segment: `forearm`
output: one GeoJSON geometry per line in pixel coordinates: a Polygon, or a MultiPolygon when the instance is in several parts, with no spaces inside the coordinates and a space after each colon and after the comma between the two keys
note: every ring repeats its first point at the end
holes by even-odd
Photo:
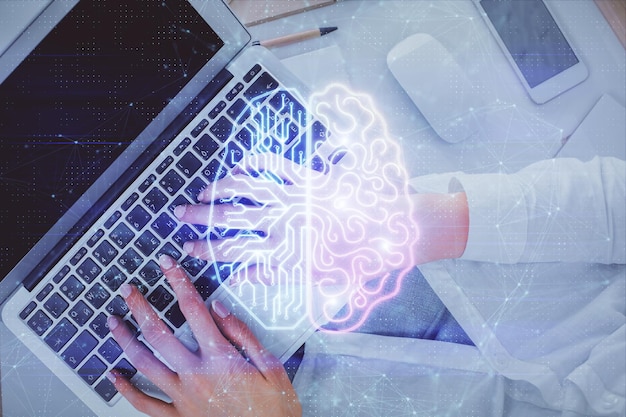
{"type": "Polygon", "coordinates": [[[468,199],[470,229],[463,259],[504,263],[531,262],[579,262],[624,263],[625,219],[624,162],[611,158],[598,158],[586,163],[570,159],[556,159],[537,162],[515,174],[458,174],[451,184],[451,191],[464,191],[468,199]]]}

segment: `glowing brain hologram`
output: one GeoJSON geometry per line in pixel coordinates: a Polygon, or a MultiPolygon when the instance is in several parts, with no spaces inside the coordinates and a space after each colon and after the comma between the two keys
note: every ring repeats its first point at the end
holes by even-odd
{"type": "MultiPolygon", "coordinates": [[[[317,120],[330,131],[311,128],[304,143],[290,145],[301,153],[287,158],[261,146],[241,160],[231,175],[210,185],[213,202],[207,224],[215,228],[209,243],[209,258],[238,265],[231,278],[238,284],[225,287],[259,321],[268,329],[294,325],[293,315],[320,325],[329,322],[343,330],[354,330],[365,320],[372,309],[398,292],[403,278],[414,264],[413,253],[419,235],[417,225],[410,220],[412,204],[408,194],[407,176],[399,144],[389,137],[385,123],[368,96],[352,92],[342,85],[333,85],[313,95],[309,104],[317,120]],[[388,291],[390,279],[395,281],[394,291],[388,291]]],[[[281,144],[289,138],[276,131],[274,137],[281,144]]]]}

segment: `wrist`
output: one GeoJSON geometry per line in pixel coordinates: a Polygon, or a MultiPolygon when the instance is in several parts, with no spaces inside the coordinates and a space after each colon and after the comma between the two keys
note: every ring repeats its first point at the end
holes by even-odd
{"type": "Polygon", "coordinates": [[[466,194],[464,192],[449,194],[413,194],[412,220],[418,226],[419,234],[417,246],[417,263],[419,264],[444,259],[460,258],[463,254],[467,243],[469,228],[469,212],[466,194]]]}

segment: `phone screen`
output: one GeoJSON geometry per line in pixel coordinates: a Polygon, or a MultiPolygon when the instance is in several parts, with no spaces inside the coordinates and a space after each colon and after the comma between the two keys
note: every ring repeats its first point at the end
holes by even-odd
{"type": "Polygon", "coordinates": [[[481,5],[531,89],[538,85],[578,63],[578,59],[542,0],[481,0],[481,5]]]}

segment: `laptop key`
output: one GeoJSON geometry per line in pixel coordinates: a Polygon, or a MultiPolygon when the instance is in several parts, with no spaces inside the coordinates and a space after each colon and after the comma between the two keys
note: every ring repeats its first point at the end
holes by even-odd
{"type": "MultiPolygon", "coordinates": [[[[174,155],[179,156],[191,143],[192,142],[190,138],[186,137],[177,145],[177,146],[173,151],[174,155]]],[[[193,137],[195,138],[197,135],[193,137]]],[[[207,123],[208,125],[208,120],[207,123]]],[[[199,131],[198,134],[200,133],[199,131]]]]}
{"type": "Polygon", "coordinates": [[[54,288],[52,284],[49,283],[37,294],[36,299],[39,301],[43,301],[50,293],[53,289],[54,288]]]}
{"type": "Polygon", "coordinates": [[[193,145],[193,149],[197,152],[200,157],[206,161],[208,159],[219,149],[220,145],[207,133],[205,133],[193,145]]]}
{"type": "Polygon", "coordinates": [[[133,193],[122,203],[121,207],[123,211],[125,211],[129,209],[138,199],[139,198],[139,194],[135,193],[133,193]]]}
{"type": "Polygon", "coordinates": [[[191,256],[187,256],[181,261],[181,265],[190,275],[194,276],[199,274],[204,268],[207,265],[207,261],[191,256]]]}
{"type": "Polygon", "coordinates": [[[122,359],[115,365],[114,369],[119,372],[122,376],[128,379],[132,378],[137,372],[137,369],[130,364],[127,359],[122,359]]]}
{"type": "Polygon", "coordinates": [[[114,386],[109,380],[108,378],[103,378],[97,385],[94,389],[97,394],[106,402],[110,402],[113,397],[118,393],[114,386]]]}
{"type": "Polygon", "coordinates": [[[86,330],[83,331],[67,348],[62,354],[61,357],[72,369],[76,368],[98,344],[97,339],[86,330]]]}
{"type": "Polygon", "coordinates": [[[317,155],[315,155],[311,160],[310,165],[313,170],[326,174],[329,172],[329,167],[327,163],[325,163],[323,159],[317,155]]]}
{"type": "Polygon", "coordinates": [[[135,246],[140,250],[143,255],[148,256],[158,247],[160,243],[159,239],[154,236],[149,230],[145,230],[138,238],[135,242],[135,246]]]}
{"type": "Polygon", "coordinates": [[[70,306],[58,293],[53,293],[46,301],[44,304],[45,309],[55,318],[59,318],[64,311],[70,306]]]}
{"type": "Polygon", "coordinates": [[[176,228],[177,224],[174,220],[165,213],[161,213],[155,220],[151,225],[152,230],[154,230],[157,235],[164,239],[176,228]]]}
{"type": "Polygon", "coordinates": [[[130,248],[122,254],[118,260],[119,265],[130,274],[134,273],[144,260],[134,249],[130,248]]]}
{"type": "Polygon", "coordinates": [[[209,122],[207,119],[202,119],[194,129],[192,130],[191,135],[194,139],[195,138],[208,126],[209,122]]]}
{"type": "Polygon", "coordinates": [[[165,314],[164,316],[174,327],[179,328],[186,320],[181,310],[178,302],[175,302],[172,306],[165,314]]]}
{"type": "Polygon", "coordinates": [[[160,285],[155,288],[155,289],[147,298],[148,302],[155,308],[159,311],[162,311],[173,301],[174,297],[164,286],[160,285]]]}
{"type": "Polygon", "coordinates": [[[72,257],[70,260],[70,263],[75,266],[86,254],[87,253],[87,249],[85,248],[80,248],[72,257]]]}
{"type": "Polygon", "coordinates": [[[98,379],[101,376],[107,371],[107,367],[98,357],[94,355],[78,370],[78,375],[82,377],[89,385],[93,385],[98,379]]]}
{"type": "Polygon", "coordinates": [[[93,247],[104,235],[104,231],[102,229],[98,229],[91,237],[88,241],[87,244],[89,247],[93,247]]]}
{"type": "Polygon", "coordinates": [[[150,190],[144,197],[142,201],[148,208],[151,212],[156,214],[167,202],[168,198],[162,191],[155,187],[150,190]]]}
{"type": "Polygon", "coordinates": [[[121,296],[117,295],[113,299],[106,307],[107,312],[112,315],[116,315],[122,317],[126,315],[129,311],[128,307],[125,302],[121,296]]]}
{"type": "Polygon", "coordinates": [[[226,105],[226,103],[224,101],[220,101],[209,113],[209,117],[212,119],[214,119],[225,109],[226,105]]]}
{"type": "Polygon", "coordinates": [[[142,268],[139,274],[143,281],[151,287],[158,283],[163,275],[163,274],[158,264],[154,261],[150,260],[144,268],[142,268]]]}
{"type": "Polygon", "coordinates": [[[172,201],[168,207],[168,210],[172,213],[173,213],[176,207],[180,205],[187,205],[191,204],[184,196],[180,195],[175,198],[173,202],[172,201]]]}
{"type": "Polygon", "coordinates": [[[78,326],[84,326],[89,320],[93,316],[93,311],[83,300],[79,300],[72,308],[69,312],[69,316],[75,321],[78,326]]]}
{"type": "Polygon", "coordinates": [[[249,105],[243,99],[239,98],[228,108],[227,113],[236,123],[240,124],[246,120],[251,114],[251,109],[249,105]]]}
{"type": "Polygon", "coordinates": [[[199,276],[194,282],[194,286],[204,301],[206,301],[208,298],[215,290],[219,285],[215,277],[209,274],[199,276]]]}
{"type": "Polygon", "coordinates": [[[348,153],[348,149],[344,147],[340,147],[334,151],[327,157],[328,161],[332,164],[336,164],[340,162],[348,153]]]}
{"type": "Polygon", "coordinates": [[[164,254],[169,256],[175,259],[179,259],[182,255],[182,253],[175,248],[172,244],[168,242],[158,251],[157,256],[159,256],[164,254]]]}
{"type": "Polygon", "coordinates": [[[202,164],[191,152],[187,152],[176,164],[176,166],[187,178],[191,178],[195,173],[197,171],[201,168],[202,164]]]}
{"type": "Polygon", "coordinates": [[[67,318],[63,318],[48,334],[44,339],[44,340],[55,352],[59,352],[69,341],[77,332],[77,328],[73,325],[71,323],[67,318]]]}
{"type": "Polygon", "coordinates": [[[130,228],[123,223],[120,223],[109,235],[112,241],[121,249],[127,246],[128,243],[133,239],[135,235],[130,228]]]}
{"type": "Polygon", "coordinates": [[[149,287],[144,283],[142,283],[139,279],[135,278],[133,278],[129,283],[130,285],[135,287],[139,290],[141,294],[145,296],[148,292],[149,291],[149,287]]]}
{"type": "Polygon", "coordinates": [[[239,263],[233,263],[217,262],[211,265],[211,266],[203,275],[210,277],[213,281],[213,279],[218,280],[220,284],[225,281],[231,275],[234,270],[238,268],[239,263]]]}
{"type": "Polygon", "coordinates": [[[57,284],[69,273],[70,269],[70,267],[66,265],[62,267],[62,268],[53,278],[53,282],[57,284]]]}
{"type": "Polygon", "coordinates": [[[90,323],[89,326],[94,333],[101,339],[104,339],[109,333],[107,322],[107,315],[103,313],[99,313],[90,323]]]}
{"type": "Polygon", "coordinates": [[[171,164],[174,160],[175,159],[171,156],[169,156],[159,164],[156,169],[155,169],[158,174],[162,174],[171,164]]]}
{"type": "Polygon", "coordinates": [[[269,102],[272,107],[278,112],[283,115],[287,115],[298,121],[304,127],[307,123],[309,117],[303,105],[289,93],[286,91],[280,91],[271,98],[269,102]]]}
{"type": "Polygon", "coordinates": [[[34,301],[31,301],[20,313],[19,315],[22,320],[26,320],[26,319],[35,309],[37,305],[34,301]]]}
{"type": "Polygon", "coordinates": [[[317,150],[321,145],[330,135],[330,133],[324,125],[320,121],[315,121],[311,127],[311,132],[312,150],[317,150]]]}
{"type": "Polygon", "coordinates": [[[230,136],[234,132],[234,128],[232,123],[222,115],[210,128],[211,133],[219,140],[224,143],[230,136]]]}
{"type": "Polygon", "coordinates": [[[277,154],[281,154],[283,150],[283,145],[276,139],[272,136],[266,137],[258,143],[257,148],[258,152],[262,153],[267,152],[271,152],[277,154]]]}
{"type": "Polygon", "coordinates": [[[172,239],[176,243],[182,248],[184,243],[190,240],[197,240],[199,236],[187,225],[185,224],[176,232],[172,239]]]}
{"type": "Polygon", "coordinates": [[[138,187],[139,191],[143,193],[144,192],[156,181],[156,176],[153,174],[150,175],[145,179],[143,183],[138,187]]]}
{"type": "Polygon", "coordinates": [[[60,290],[70,301],[74,301],[83,291],[85,287],[74,275],[70,275],[66,281],[61,285],[60,290]]]}
{"type": "Polygon", "coordinates": [[[192,180],[192,181],[185,189],[185,193],[190,199],[196,203],[199,202],[197,198],[199,193],[205,188],[207,184],[199,178],[197,177],[192,180]]]}
{"type": "Polygon", "coordinates": [[[243,158],[244,154],[242,148],[237,145],[234,140],[227,143],[225,148],[221,151],[219,155],[226,165],[231,168],[233,167],[243,158]]]}
{"type": "Polygon", "coordinates": [[[101,307],[108,300],[110,296],[109,292],[99,283],[95,283],[89,290],[85,295],[85,297],[93,307],[97,309],[101,307]]]}
{"type": "Polygon", "coordinates": [[[268,106],[263,106],[255,115],[253,119],[259,129],[255,129],[265,134],[271,130],[278,120],[277,114],[268,106]]]}
{"type": "Polygon", "coordinates": [[[100,274],[102,270],[91,258],[87,258],[77,269],[78,274],[86,283],[90,283],[100,274]]]}
{"type": "Polygon", "coordinates": [[[173,170],[170,170],[159,182],[162,188],[172,196],[184,185],[185,181],[182,177],[173,170]]]}
{"type": "Polygon", "coordinates": [[[105,222],[104,224],[105,228],[110,229],[121,217],[121,212],[117,211],[115,211],[105,222]]]}
{"type": "Polygon", "coordinates": [[[231,101],[235,97],[243,90],[244,86],[241,82],[238,82],[226,95],[227,100],[231,101]]]}
{"type": "Polygon", "coordinates": [[[261,71],[261,67],[259,64],[255,64],[243,77],[243,80],[247,83],[248,83],[261,71]]]}
{"type": "Polygon", "coordinates": [[[109,337],[102,345],[98,350],[100,354],[109,364],[113,364],[119,357],[122,354],[123,350],[115,340],[109,337]]]}
{"type": "Polygon", "coordinates": [[[151,220],[151,216],[149,212],[139,205],[136,205],[132,210],[126,217],[126,219],[138,232],[151,220]]]}
{"type": "Polygon", "coordinates": [[[217,159],[212,159],[209,164],[204,167],[202,174],[209,182],[213,182],[218,180],[226,176],[228,172],[222,163],[217,159]]]}
{"type": "Polygon", "coordinates": [[[38,335],[40,336],[48,330],[53,323],[53,322],[42,310],[38,310],[31,318],[27,323],[32,330],[38,335]]]}
{"type": "Polygon", "coordinates": [[[117,256],[118,252],[109,242],[105,240],[93,251],[93,257],[97,259],[103,266],[106,266],[117,256]]]}
{"type": "Polygon", "coordinates": [[[298,164],[303,164],[306,160],[306,151],[304,148],[303,140],[298,142],[283,155],[287,158],[298,164]]]}
{"type": "Polygon", "coordinates": [[[288,145],[297,137],[300,132],[299,126],[293,121],[288,119],[284,119],[276,128],[275,134],[282,142],[288,145]]]}
{"type": "Polygon", "coordinates": [[[125,282],[127,278],[121,270],[117,266],[113,265],[110,269],[106,271],[104,275],[102,276],[101,281],[112,291],[117,291],[121,284],[125,282]]]}
{"type": "Polygon", "coordinates": [[[246,150],[251,150],[253,143],[257,141],[259,136],[257,132],[253,131],[249,124],[240,130],[235,136],[235,137],[243,146],[246,150]]]}
{"type": "Polygon", "coordinates": [[[278,88],[278,83],[268,72],[263,72],[250,86],[244,93],[245,97],[254,104],[257,104],[261,102],[272,92],[278,88]]]}

